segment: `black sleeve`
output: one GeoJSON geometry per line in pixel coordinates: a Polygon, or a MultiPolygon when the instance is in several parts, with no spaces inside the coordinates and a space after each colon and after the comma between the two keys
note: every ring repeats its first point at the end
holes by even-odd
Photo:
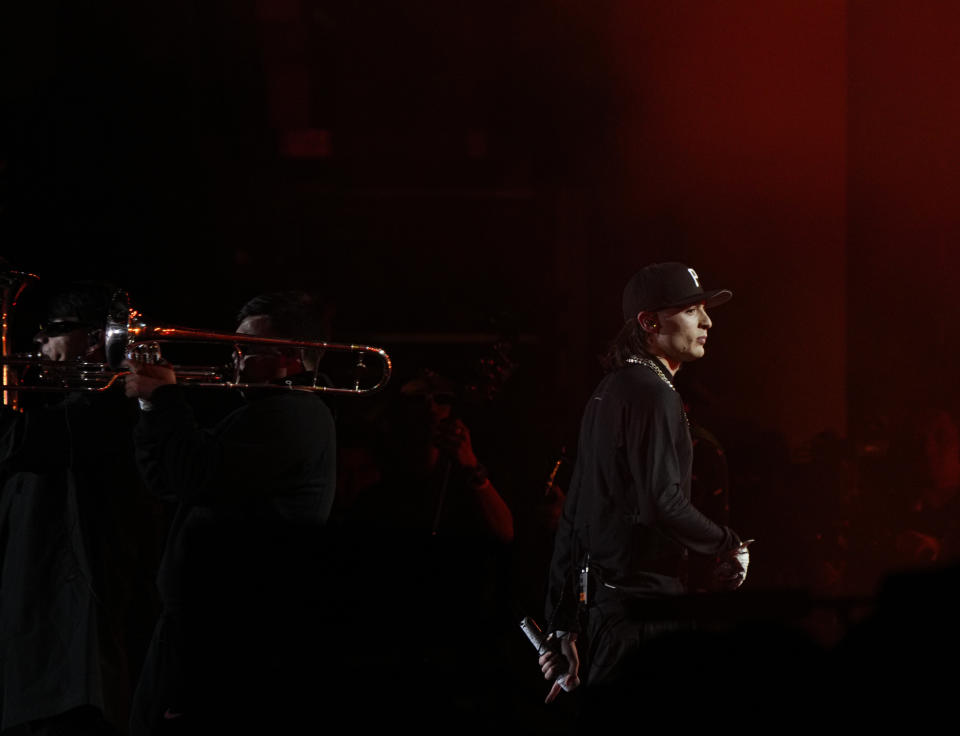
{"type": "Polygon", "coordinates": [[[717,525],[693,506],[683,490],[690,468],[682,466],[677,450],[679,443],[690,441],[685,436],[688,431],[681,410],[679,397],[671,395],[646,403],[639,412],[634,405],[626,407],[625,435],[626,453],[631,474],[641,496],[637,502],[642,505],[651,504],[657,527],[674,540],[693,551],[705,554],[713,554],[737,546],[739,540],[730,529],[717,525]]]}

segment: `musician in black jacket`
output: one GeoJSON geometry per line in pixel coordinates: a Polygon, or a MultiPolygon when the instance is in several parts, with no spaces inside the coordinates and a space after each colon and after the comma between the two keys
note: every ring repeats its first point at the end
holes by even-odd
{"type": "Polygon", "coordinates": [[[648,265],[629,280],[623,295],[624,327],[607,354],[607,373],[590,397],[583,415],[573,477],[556,536],[548,586],[547,617],[549,631],[561,641],[562,653],[545,654],[540,661],[546,679],[568,674],[572,685],[581,674],[589,687],[617,680],[624,660],[640,646],[679,624],[637,618],[633,601],[661,598],[683,594],[683,566],[689,550],[718,556],[718,587],[738,587],[746,575],[746,552],[735,553],[741,541],[733,531],[709,520],[690,504],[692,448],[687,416],[672,379],[683,364],[703,357],[711,321],[706,308],[722,304],[732,296],[728,290],[704,291],[695,271],[678,262],[648,265]],[[580,585],[582,568],[589,567],[586,586],[580,585]],[[580,656],[585,659],[585,673],[580,671],[580,656]],[[586,605],[578,603],[583,592],[586,605]]]}
{"type": "MultiPolygon", "coordinates": [[[[117,386],[103,392],[21,393],[22,413],[0,404],[0,690],[0,726],[4,733],[115,734],[126,733],[131,694],[156,613],[153,579],[158,555],[158,516],[146,497],[134,461],[132,434],[138,408],[117,386]]],[[[113,290],[108,284],[74,283],[57,292],[48,303],[45,325],[34,338],[44,358],[68,367],[72,361],[104,361],[104,330],[113,290]]]]}
{"type": "MultiPolygon", "coordinates": [[[[320,623],[308,620],[312,598],[323,588],[319,558],[323,528],[333,505],[335,472],[335,434],[331,411],[316,394],[290,390],[288,384],[304,374],[300,350],[270,346],[245,347],[240,369],[242,382],[265,383],[268,387],[246,391],[243,404],[211,429],[197,427],[185,392],[170,367],[131,363],[125,392],[140,399],[143,411],[135,433],[138,463],[151,491],[178,504],[158,578],[164,609],[138,689],[131,726],[134,734],[169,732],[210,733],[241,726],[285,729],[304,716],[299,707],[313,702],[307,680],[297,682],[303,663],[319,668],[319,661],[300,661],[317,648],[311,645],[320,623]]],[[[296,333],[308,304],[291,294],[273,294],[252,300],[241,312],[237,333],[266,337],[310,338],[296,333]]]]}

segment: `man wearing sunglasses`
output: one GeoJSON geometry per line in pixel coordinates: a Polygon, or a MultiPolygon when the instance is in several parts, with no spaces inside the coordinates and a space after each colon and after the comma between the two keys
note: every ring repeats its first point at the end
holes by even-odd
{"type": "MultiPolygon", "coordinates": [[[[20,393],[26,410],[19,412],[0,406],[0,473],[4,485],[0,499],[0,557],[2,588],[0,599],[0,649],[1,728],[12,733],[119,734],[125,730],[133,684],[155,614],[152,575],[157,559],[156,520],[133,461],[132,433],[137,407],[118,388],[104,392],[20,393]]],[[[85,282],[68,285],[49,299],[45,323],[34,339],[44,359],[51,361],[103,361],[103,334],[114,289],[107,284],[85,282]]]]}
{"type": "Polygon", "coordinates": [[[94,361],[103,359],[103,325],[95,325],[75,320],[51,318],[46,324],[41,327],[34,340],[44,358],[55,361],[85,360],[94,361]]]}

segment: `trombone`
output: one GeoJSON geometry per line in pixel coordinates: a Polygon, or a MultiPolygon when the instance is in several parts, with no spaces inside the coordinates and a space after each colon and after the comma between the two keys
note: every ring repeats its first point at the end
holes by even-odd
{"type": "Polygon", "coordinates": [[[29,385],[4,378],[3,391],[106,391],[130,371],[123,369],[123,361],[129,359],[158,364],[162,358],[159,345],[172,342],[232,344],[234,357],[231,365],[170,365],[180,384],[193,387],[238,389],[281,388],[299,391],[354,395],[368,395],[380,391],[388,382],[392,373],[392,360],[383,348],[360,344],[275,338],[166,325],[152,326],[143,322],[138,312],[130,308],[125,291],[115,297],[105,330],[106,363],[73,361],[61,362],[41,359],[35,356],[4,357],[2,361],[5,374],[8,366],[33,367],[40,371],[41,385],[29,385]],[[296,383],[290,380],[280,383],[255,383],[242,381],[241,362],[243,347],[268,346],[280,349],[312,351],[317,354],[307,383],[296,383]],[[353,379],[350,385],[327,385],[321,378],[321,357],[331,353],[354,354],[353,379]],[[380,362],[379,375],[371,382],[366,379],[371,369],[365,361],[372,358],[380,362]]]}

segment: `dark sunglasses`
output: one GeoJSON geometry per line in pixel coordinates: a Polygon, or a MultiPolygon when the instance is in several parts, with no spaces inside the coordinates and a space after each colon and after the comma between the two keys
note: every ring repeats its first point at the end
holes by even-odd
{"type": "Polygon", "coordinates": [[[51,322],[45,325],[40,325],[40,333],[50,337],[55,337],[65,335],[77,329],[89,329],[89,325],[81,322],[71,321],[59,321],[57,322],[51,322]]]}

